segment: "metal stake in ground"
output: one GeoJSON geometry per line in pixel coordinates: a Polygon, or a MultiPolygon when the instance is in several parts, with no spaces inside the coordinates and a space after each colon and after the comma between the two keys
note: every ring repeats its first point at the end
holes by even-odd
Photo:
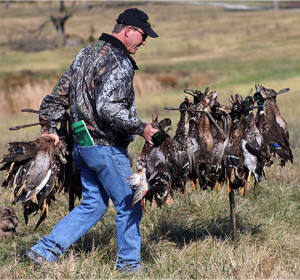
{"type": "Polygon", "coordinates": [[[235,201],[234,190],[231,189],[230,194],[229,192],[230,209],[230,217],[232,228],[232,237],[234,242],[234,246],[236,246],[237,240],[237,232],[236,223],[235,206],[235,201]]]}

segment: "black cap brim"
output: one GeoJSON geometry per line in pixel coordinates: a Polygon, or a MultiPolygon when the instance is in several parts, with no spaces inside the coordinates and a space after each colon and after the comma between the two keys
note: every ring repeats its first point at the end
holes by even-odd
{"type": "Polygon", "coordinates": [[[155,38],[159,37],[155,31],[151,28],[149,28],[141,27],[142,30],[149,36],[153,38],[155,38]]]}

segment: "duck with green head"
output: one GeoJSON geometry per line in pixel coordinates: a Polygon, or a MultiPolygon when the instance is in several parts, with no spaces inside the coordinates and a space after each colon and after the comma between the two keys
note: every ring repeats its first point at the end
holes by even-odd
{"type": "Polygon", "coordinates": [[[169,162],[166,151],[169,149],[172,141],[171,137],[165,132],[171,125],[171,121],[168,117],[160,121],[160,123],[157,118],[153,120],[152,126],[159,129],[163,137],[152,146],[146,141],[137,162],[137,168],[138,172],[134,174],[127,179],[130,183],[130,186],[135,189],[134,199],[133,197],[132,205],[136,204],[139,201],[141,201],[142,208],[145,212],[144,204],[145,200],[149,200],[151,204],[153,201],[160,206],[166,202],[168,198],[172,193],[171,187],[172,181],[171,172],[169,168],[169,162]]]}

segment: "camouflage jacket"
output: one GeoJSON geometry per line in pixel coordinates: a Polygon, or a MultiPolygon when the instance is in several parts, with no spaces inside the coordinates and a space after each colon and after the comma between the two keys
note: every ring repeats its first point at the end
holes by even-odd
{"type": "Polygon", "coordinates": [[[137,115],[134,97],[133,79],[134,75],[134,70],[138,69],[135,62],[130,55],[123,43],[113,36],[103,33],[99,39],[99,41],[83,48],[78,54],[69,68],[63,75],[53,90],[51,95],[47,95],[43,100],[40,107],[40,122],[43,133],[56,133],[56,128],[60,120],[70,107],[70,119],[71,123],[84,120],[95,143],[99,145],[108,145],[122,147],[127,147],[137,134],[142,136],[146,125],[137,115]]]}

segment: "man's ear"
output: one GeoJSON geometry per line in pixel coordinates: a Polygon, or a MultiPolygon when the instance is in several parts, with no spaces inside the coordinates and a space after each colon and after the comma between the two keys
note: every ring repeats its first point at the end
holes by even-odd
{"type": "Polygon", "coordinates": [[[131,26],[126,26],[124,30],[124,34],[126,38],[127,37],[130,35],[128,35],[131,30],[132,30],[131,26]]]}

